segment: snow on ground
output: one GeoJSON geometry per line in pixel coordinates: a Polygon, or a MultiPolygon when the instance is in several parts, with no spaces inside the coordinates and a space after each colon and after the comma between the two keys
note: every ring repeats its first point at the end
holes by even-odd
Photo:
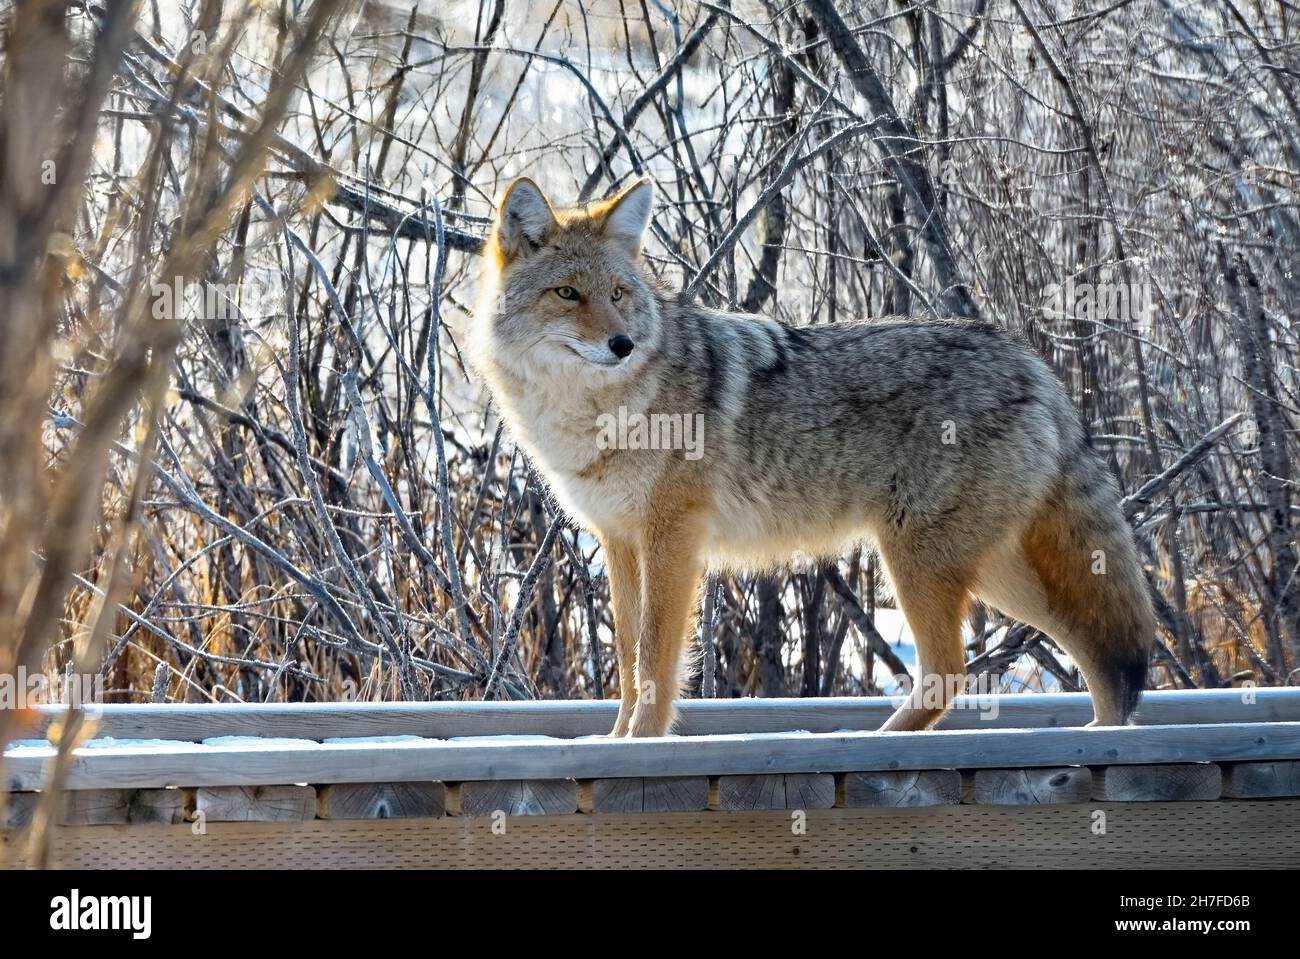
{"type": "MultiPolygon", "coordinates": [[[[125,748],[136,750],[173,750],[179,748],[197,748],[200,744],[188,741],[152,739],[116,739],[108,737],[87,740],[78,747],[88,749],[102,749],[125,748]]],[[[6,753],[27,750],[53,750],[58,747],[46,740],[18,740],[9,744],[6,748],[6,753]]]]}
{"type": "MultiPolygon", "coordinates": [[[[902,612],[898,608],[877,608],[874,614],[875,626],[901,661],[915,674],[917,664],[915,640],[902,612]]],[[[1025,655],[1018,658],[1006,672],[1002,681],[1001,692],[1061,692],[1060,682],[1049,673],[1045,672],[1032,656],[1025,655]]],[[[889,668],[877,657],[873,657],[872,679],[885,695],[899,695],[902,687],[889,668]]],[[[845,641],[843,664],[855,676],[862,676],[865,670],[864,655],[865,643],[856,642],[850,652],[850,639],[857,639],[851,630],[845,641]]],[[[986,642],[987,648],[994,648],[1005,638],[1006,628],[995,631],[986,642]]],[[[974,635],[967,624],[963,631],[963,642],[969,644],[974,635]]],[[[1067,669],[1074,665],[1068,656],[1061,654],[1056,657],[1067,669]]]]}
{"type": "Polygon", "coordinates": [[[193,747],[200,744],[188,741],[152,739],[116,739],[112,737],[97,737],[89,740],[82,744],[83,748],[98,749],[120,747],[138,748],[171,749],[182,747],[193,747]]]}

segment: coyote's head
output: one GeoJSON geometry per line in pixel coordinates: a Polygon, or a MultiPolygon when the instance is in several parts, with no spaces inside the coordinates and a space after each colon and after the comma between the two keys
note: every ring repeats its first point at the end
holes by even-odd
{"type": "Polygon", "coordinates": [[[498,206],[498,213],[485,249],[481,299],[475,325],[476,348],[496,363],[528,379],[618,378],[636,370],[659,343],[659,312],[641,261],[642,237],[651,216],[652,188],[648,180],[639,181],[611,199],[576,209],[555,209],[532,179],[518,178],[509,185],[498,206]]]}

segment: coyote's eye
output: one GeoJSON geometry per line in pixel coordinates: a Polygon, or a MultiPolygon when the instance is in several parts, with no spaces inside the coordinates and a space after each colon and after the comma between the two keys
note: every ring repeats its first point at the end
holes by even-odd
{"type": "Polygon", "coordinates": [[[568,301],[576,301],[580,299],[579,295],[575,289],[569,286],[563,286],[554,288],[553,292],[562,299],[568,301]]]}
{"type": "Polygon", "coordinates": [[[613,302],[618,302],[623,298],[624,294],[624,290],[620,287],[616,287],[612,294],[612,298],[613,302]]]}

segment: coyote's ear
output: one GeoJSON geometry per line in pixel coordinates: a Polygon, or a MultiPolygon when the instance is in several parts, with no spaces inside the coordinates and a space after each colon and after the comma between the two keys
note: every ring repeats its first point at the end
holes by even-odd
{"type": "Polygon", "coordinates": [[[608,201],[604,224],[605,235],[621,243],[635,255],[640,253],[644,233],[649,224],[652,211],[653,188],[649,178],[642,178],[613,199],[608,201]]]}
{"type": "Polygon", "coordinates": [[[499,206],[497,230],[498,246],[507,259],[527,254],[541,245],[556,222],[556,217],[547,199],[538,186],[528,177],[519,177],[513,181],[507,189],[499,206]]]}

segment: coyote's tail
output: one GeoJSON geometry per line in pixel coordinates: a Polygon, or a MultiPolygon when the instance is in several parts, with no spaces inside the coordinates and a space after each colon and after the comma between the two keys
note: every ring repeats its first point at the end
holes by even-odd
{"type": "Polygon", "coordinates": [[[1140,562],[1129,525],[1124,518],[1116,485],[1098,456],[1086,447],[1071,468],[1064,472],[1028,528],[1024,541],[1025,553],[1047,593],[1054,615],[1065,625],[1067,651],[1076,659],[1092,694],[1098,723],[1118,726],[1128,721],[1147,683],[1149,656],[1154,643],[1155,617],[1146,576],[1140,562]]]}

